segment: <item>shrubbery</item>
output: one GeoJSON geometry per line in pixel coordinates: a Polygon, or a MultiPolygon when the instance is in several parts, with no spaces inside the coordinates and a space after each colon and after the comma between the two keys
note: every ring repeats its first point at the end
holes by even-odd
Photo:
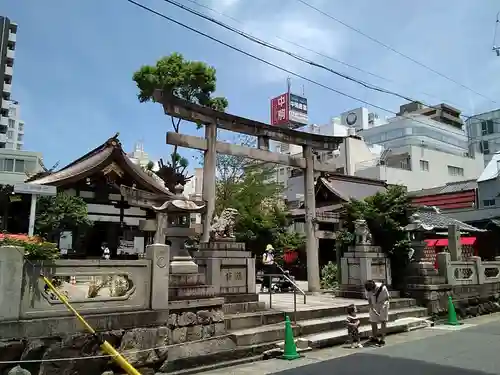
{"type": "Polygon", "coordinates": [[[55,243],[45,241],[43,238],[36,236],[30,237],[23,234],[12,234],[0,233],[0,246],[17,246],[23,248],[25,258],[29,260],[53,260],[59,258],[60,252],[55,243]]]}
{"type": "Polygon", "coordinates": [[[330,261],[330,262],[323,267],[321,271],[321,287],[324,289],[328,289],[330,290],[334,289],[338,286],[337,275],[337,264],[334,263],[330,261]]]}

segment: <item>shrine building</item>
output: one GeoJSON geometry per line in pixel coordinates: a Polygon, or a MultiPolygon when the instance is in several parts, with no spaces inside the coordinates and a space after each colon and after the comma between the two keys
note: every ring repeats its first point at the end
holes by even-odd
{"type": "Polygon", "coordinates": [[[140,230],[140,222],[149,219],[155,219],[156,215],[152,209],[130,206],[124,199],[120,192],[120,186],[134,187],[155,194],[165,194],[166,199],[170,193],[161,179],[155,175],[150,175],[128,158],[122,147],[117,134],[102,144],[58,171],[27,181],[27,183],[56,186],[59,192],[80,197],[87,203],[88,217],[94,224],[85,234],[63,232],[61,236],[59,245],[63,253],[67,253],[69,258],[78,258],[82,257],[97,258],[102,255],[101,244],[106,243],[110,250],[113,257],[128,254],[135,256],[143,253],[145,248],[153,234],[140,230]]]}

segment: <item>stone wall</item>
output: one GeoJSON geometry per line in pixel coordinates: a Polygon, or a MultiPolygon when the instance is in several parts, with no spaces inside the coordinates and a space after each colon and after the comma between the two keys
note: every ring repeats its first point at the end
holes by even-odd
{"type": "MultiPolygon", "coordinates": [[[[155,326],[132,328],[103,330],[97,335],[112,344],[134,366],[144,375],[160,372],[169,372],[179,367],[183,360],[217,351],[234,349],[235,343],[225,334],[224,317],[221,305],[198,309],[173,311],[164,317],[164,321],[155,326]]],[[[20,361],[19,365],[34,375],[57,375],[61,374],[84,375],[98,375],[106,371],[123,372],[110,362],[108,357],[69,361],[60,361],[50,362],[51,359],[87,357],[104,355],[100,349],[97,339],[87,333],[73,333],[65,335],[61,335],[43,338],[11,339],[0,341],[0,361],[20,361]],[[21,363],[21,362],[43,360],[44,362],[21,363]]],[[[13,364],[0,364],[0,374],[6,374],[17,365],[13,364]]]]}

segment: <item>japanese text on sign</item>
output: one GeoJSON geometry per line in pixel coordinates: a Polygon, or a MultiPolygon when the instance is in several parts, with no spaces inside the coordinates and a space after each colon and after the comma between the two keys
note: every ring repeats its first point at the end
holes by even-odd
{"type": "Polygon", "coordinates": [[[275,98],[271,99],[271,125],[281,125],[289,123],[289,94],[285,93],[275,98]]]}

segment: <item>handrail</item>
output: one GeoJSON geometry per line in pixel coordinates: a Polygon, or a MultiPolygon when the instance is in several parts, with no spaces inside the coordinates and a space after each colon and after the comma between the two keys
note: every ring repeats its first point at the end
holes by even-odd
{"type": "MultiPolygon", "coordinates": [[[[290,282],[293,287],[294,303],[293,318],[293,322],[296,323],[297,307],[297,302],[296,298],[297,294],[297,289],[304,297],[304,304],[306,304],[306,293],[289,277],[283,272],[284,273],[278,274],[265,274],[264,273],[263,278],[269,277],[269,288],[268,286],[269,294],[269,308],[272,308],[272,278],[275,277],[283,277],[290,282]]],[[[279,270],[283,271],[282,269],[279,270]]]]}

